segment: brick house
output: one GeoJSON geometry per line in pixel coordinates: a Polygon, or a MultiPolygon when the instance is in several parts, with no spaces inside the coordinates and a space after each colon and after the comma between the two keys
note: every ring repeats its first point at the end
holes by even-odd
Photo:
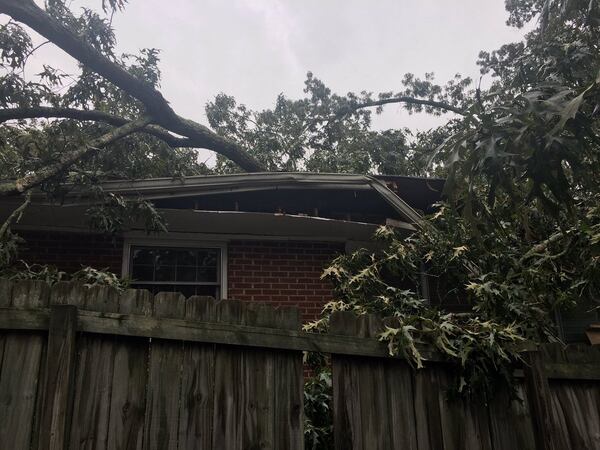
{"type": "MultiPolygon", "coordinates": [[[[90,228],[86,212],[93,202],[87,193],[75,190],[68,193],[60,204],[45,202],[42,197],[33,200],[15,229],[26,241],[18,256],[29,263],[51,264],[67,272],[79,270],[83,265],[104,268],[131,279],[133,286],[154,291],[179,291],[186,295],[196,294],[281,305],[298,305],[305,321],[314,318],[331,296],[331,286],[320,278],[323,268],[338,254],[369,245],[370,237],[379,225],[388,224],[407,234],[414,232],[422,212],[428,211],[441,195],[444,180],[391,176],[372,176],[338,174],[284,173],[261,173],[188,177],[184,179],[152,179],[106,182],[103,189],[130,199],[142,198],[152,201],[166,219],[169,233],[148,235],[140,223],[127,223],[123,232],[113,235],[99,234],[90,228]]],[[[5,200],[0,205],[0,218],[5,218],[17,204],[5,200]]]]}

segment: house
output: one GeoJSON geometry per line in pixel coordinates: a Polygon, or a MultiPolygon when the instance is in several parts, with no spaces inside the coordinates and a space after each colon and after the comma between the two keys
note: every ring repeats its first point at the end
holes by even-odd
{"type": "MultiPolygon", "coordinates": [[[[86,211],[95,203],[89,193],[75,189],[66,194],[61,203],[49,203],[42,197],[36,197],[14,229],[27,241],[18,256],[29,263],[51,264],[64,271],[78,271],[83,265],[104,268],[132,279],[134,287],[157,291],[178,291],[187,296],[194,294],[283,305],[298,305],[305,321],[313,319],[332,297],[331,286],[320,278],[323,268],[337,255],[367,245],[378,226],[388,224],[408,235],[416,230],[422,213],[440,198],[444,180],[393,176],[373,176],[342,174],[288,173],[253,173],[245,174],[188,177],[183,179],[149,179],[129,181],[111,181],[103,184],[104,190],[129,199],[141,198],[151,201],[160,210],[168,225],[169,233],[148,234],[141,223],[127,223],[123,232],[113,235],[100,234],[91,229],[86,211]]],[[[0,205],[0,219],[6,218],[18,203],[4,200],[0,205]]]]}

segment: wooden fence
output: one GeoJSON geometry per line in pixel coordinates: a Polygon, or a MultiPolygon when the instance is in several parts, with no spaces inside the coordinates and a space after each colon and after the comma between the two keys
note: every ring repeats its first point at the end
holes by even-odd
{"type": "Polygon", "coordinates": [[[600,449],[600,349],[589,347],[576,352],[559,349],[528,354],[530,363],[523,368],[522,402],[499,398],[490,406],[447,401],[444,394],[453,367],[441,362],[433,362],[425,369],[415,372],[400,359],[388,357],[386,347],[374,338],[381,325],[374,317],[335,316],[330,334],[318,335],[301,332],[297,310],[227,300],[219,302],[203,297],[184,298],[177,294],[150,295],[147,291],[130,290],[120,294],[110,289],[60,283],[52,287],[37,281],[15,283],[0,281],[0,449],[161,449],[303,450],[303,376],[302,351],[319,351],[332,354],[334,385],[334,424],[336,449],[495,449],[600,449]]]}

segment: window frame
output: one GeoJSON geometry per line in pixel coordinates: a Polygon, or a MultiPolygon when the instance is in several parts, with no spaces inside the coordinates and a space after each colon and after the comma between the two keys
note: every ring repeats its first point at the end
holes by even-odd
{"type": "MultiPolygon", "coordinates": [[[[217,300],[223,300],[227,299],[227,244],[223,242],[182,239],[133,238],[125,238],[123,246],[122,275],[125,278],[129,277],[131,270],[131,253],[132,247],[140,246],[147,247],[188,248],[201,249],[218,249],[220,252],[220,261],[218,269],[218,279],[216,284],[206,284],[217,286],[220,296],[217,300]]],[[[167,282],[144,282],[149,285],[185,284],[190,285],[201,285],[200,283],[190,282],[169,283],[167,282]]]]}

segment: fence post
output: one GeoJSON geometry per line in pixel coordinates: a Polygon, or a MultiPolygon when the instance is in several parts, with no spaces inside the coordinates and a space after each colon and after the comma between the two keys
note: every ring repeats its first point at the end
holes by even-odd
{"type": "Polygon", "coordinates": [[[70,419],[73,395],[73,378],[75,366],[75,360],[77,321],[77,308],[72,305],[52,305],[50,311],[47,358],[47,367],[43,403],[41,414],[39,434],[39,450],[65,450],[67,441],[67,429],[70,419]]]}
{"type": "Polygon", "coordinates": [[[557,430],[553,414],[551,394],[542,356],[541,351],[531,351],[525,353],[524,360],[524,371],[527,396],[533,424],[533,428],[536,446],[536,450],[561,450],[557,444],[556,434],[557,430]]]}

